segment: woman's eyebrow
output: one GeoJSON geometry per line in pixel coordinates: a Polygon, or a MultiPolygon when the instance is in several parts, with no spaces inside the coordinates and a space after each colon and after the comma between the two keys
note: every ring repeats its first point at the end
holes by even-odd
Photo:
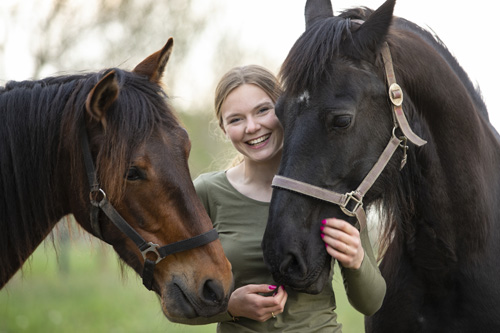
{"type": "Polygon", "coordinates": [[[264,106],[270,106],[274,107],[274,103],[273,102],[269,100],[270,101],[263,101],[257,104],[253,109],[258,109],[264,106]]]}

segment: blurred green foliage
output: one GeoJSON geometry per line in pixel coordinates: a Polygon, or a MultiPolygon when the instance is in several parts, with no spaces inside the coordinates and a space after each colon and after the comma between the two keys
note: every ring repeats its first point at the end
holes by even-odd
{"type": "Polygon", "coordinates": [[[223,169],[227,166],[234,157],[236,153],[232,145],[225,137],[215,120],[214,112],[210,110],[199,112],[178,112],[178,116],[181,122],[188,132],[191,142],[191,152],[189,160],[189,165],[191,173],[193,179],[197,177],[199,174],[211,171],[223,169]]]}
{"type": "Polygon", "coordinates": [[[94,239],[91,244],[83,238],[64,245],[58,245],[58,257],[51,242],[45,242],[34,254],[30,264],[25,265],[24,271],[17,274],[0,293],[0,332],[117,332],[214,332],[214,327],[197,328],[170,323],[163,315],[156,294],[145,289],[137,275],[128,267],[123,270],[123,276],[116,256],[109,246],[94,239]],[[68,267],[62,269],[57,260],[67,256],[68,267]]]}
{"type": "MultiPolygon", "coordinates": [[[[0,333],[34,332],[71,333],[103,332],[118,333],[124,332],[173,333],[195,333],[215,332],[216,324],[201,326],[189,326],[171,323],[163,316],[157,296],[143,287],[141,280],[130,268],[126,267],[122,271],[116,255],[110,247],[95,239],[90,242],[88,236],[74,236],[72,241],[63,242],[55,241],[55,247],[50,240],[43,243],[25,266],[22,272],[18,272],[0,292],[0,333]]],[[[351,308],[346,299],[340,276],[337,273],[334,282],[338,306],[339,319],[344,325],[344,333],[356,333],[363,332],[363,317],[351,308]]]]}

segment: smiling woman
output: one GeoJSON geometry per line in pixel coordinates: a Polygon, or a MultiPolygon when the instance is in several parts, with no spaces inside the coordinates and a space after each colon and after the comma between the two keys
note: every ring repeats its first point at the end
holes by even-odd
{"type": "Polygon", "coordinates": [[[270,183],[280,159],[283,136],[282,128],[274,113],[274,105],[281,91],[275,76],[263,67],[252,65],[234,68],[224,75],[216,89],[215,105],[216,115],[221,129],[243,157],[241,162],[226,170],[201,175],[195,181],[195,187],[215,227],[218,231],[226,254],[231,263],[235,281],[235,290],[231,296],[227,313],[204,320],[184,321],[191,324],[219,322],[218,332],[237,332],[246,327],[254,331],[273,331],[281,321],[278,316],[283,312],[288,295],[284,288],[276,286],[263,264],[260,243],[267,219],[267,215],[271,193],[270,183]]]}
{"type": "Polygon", "coordinates": [[[274,113],[274,103],[270,96],[263,90],[254,84],[243,84],[231,92],[221,106],[221,116],[223,120],[223,130],[234,146],[240,153],[252,160],[257,161],[262,161],[272,158],[279,153],[282,145],[283,137],[282,127],[274,113]]]}

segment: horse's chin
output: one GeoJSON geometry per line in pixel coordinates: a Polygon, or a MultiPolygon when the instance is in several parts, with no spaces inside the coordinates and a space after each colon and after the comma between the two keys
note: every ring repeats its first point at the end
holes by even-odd
{"type": "Polygon", "coordinates": [[[209,317],[226,311],[227,309],[229,299],[229,295],[220,301],[208,300],[206,296],[206,291],[194,292],[179,279],[174,278],[172,282],[170,282],[162,292],[160,296],[164,314],[170,321],[177,322],[182,322],[183,319],[191,319],[199,317],[209,317]]]}
{"type": "Polygon", "coordinates": [[[324,266],[320,273],[315,279],[299,280],[294,279],[290,277],[283,279],[285,285],[291,287],[294,291],[310,294],[317,294],[321,293],[329,280],[330,272],[330,266],[324,266]]]}

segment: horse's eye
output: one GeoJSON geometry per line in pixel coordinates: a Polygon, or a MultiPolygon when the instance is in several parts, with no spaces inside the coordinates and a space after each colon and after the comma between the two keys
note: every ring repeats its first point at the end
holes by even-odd
{"type": "Polygon", "coordinates": [[[337,128],[346,128],[350,126],[352,117],[349,115],[342,115],[340,116],[335,116],[333,122],[333,126],[337,128]]]}
{"type": "Polygon", "coordinates": [[[136,167],[130,167],[125,178],[129,181],[134,181],[139,180],[144,178],[143,173],[136,167]]]}

